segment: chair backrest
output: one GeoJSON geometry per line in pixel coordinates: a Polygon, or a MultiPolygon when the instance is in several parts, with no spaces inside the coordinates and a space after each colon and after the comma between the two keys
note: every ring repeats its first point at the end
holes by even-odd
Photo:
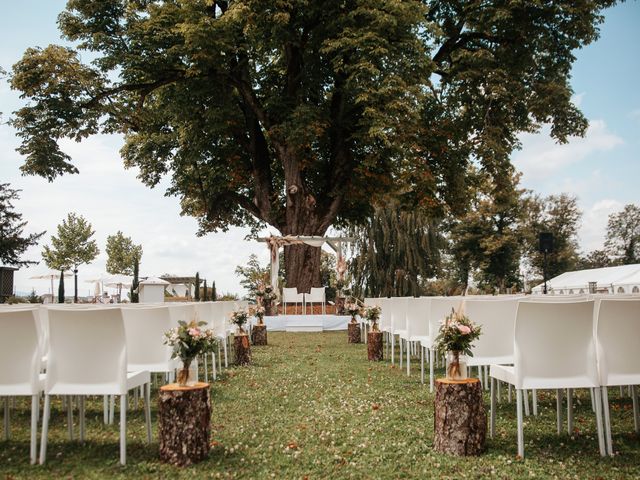
{"type": "MultiPolygon", "coordinates": [[[[147,305],[146,308],[122,308],[122,313],[125,329],[128,360],[129,365],[167,364],[171,362],[172,349],[164,344],[164,333],[174,327],[168,307],[147,305]]],[[[149,371],[166,371],[163,369],[153,370],[149,367],[149,371]]]]}
{"type": "Polygon", "coordinates": [[[381,308],[381,311],[379,323],[379,328],[382,330],[386,330],[391,328],[391,298],[385,297],[381,297],[379,300],[379,304],[381,308]]]}
{"type": "Polygon", "coordinates": [[[514,361],[515,359],[516,388],[566,388],[595,387],[599,385],[594,337],[594,301],[564,302],[532,302],[520,301],[518,305],[515,328],[514,361]]]}
{"type": "Polygon", "coordinates": [[[407,328],[409,337],[416,336],[423,336],[425,337],[429,335],[429,321],[430,305],[431,299],[427,297],[421,297],[419,298],[412,298],[408,301],[406,314],[407,322],[407,328]]]}
{"type": "Polygon", "coordinates": [[[59,389],[67,389],[85,385],[93,385],[97,394],[126,394],[127,362],[126,336],[121,308],[78,309],[60,308],[49,308],[50,346],[45,391],[47,393],[64,393],[59,389]]]}
{"type": "Polygon", "coordinates": [[[38,320],[37,316],[38,312],[37,308],[4,309],[0,310],[0,361],[0,395],[36,395],[39,391],[39,376],[42,356],[40,348],[40,341],[37,324],[38,320]]]}
{"type": "Polygon", "coordinates": [[[518,298],[496,299],[476,299],[466,298],[464,306],[464,314],[474,323],[481,326],[482,332],[480,338],[474,341],[473,353],[475,358],[490,357],[512,357],[514,353],[514,335],[515,321],[518,304],[518,298]]]}
{"type": "Polygon", "coordinates": [[[199,321],[199,317],[198,319],[195,308],[194,303],[188,302],[190,303],[177,303],[167,304],[167,307],[169,310],[173,326],[177,326],[179,321],[184,321],[188,323],[193,320],[199,321]]]}
{"type": "Polygon", "coordinates": [[[381,306],[382,302],[382,299],[378,297],[374,298],[367,297],[363,299],[364,306],[381,306]]]}
{"type": "Polygon", "coordinates": [[[599,372],[601,384],[607,386],[640,384],[640,357],[638,347],[640,339],[640,298],[632,299],[600,299],[596,308],[596,336],[599,372]]]}
{"type": "Polygon", "coordinates": [[[407,329],[407,309],[409,298],[407,297],[392,297],[390,300],[390,307],[391,323],[392,331],[394,332],[407,329]]]}
{"type": "Polygon", "coordinates": [[[325,302],[325,287],[311,287],[309,292],[306,296],[306,302],[325,302]]]}
{"type": "Polygon", "coordinates": [[[302,294],[298,294],[297,287],[283,287],[283,291],[282,298],[283,303],[296,303],[302,301],[300,300],[302,294]]]}
{"type": "Polygon", "coordinates": [[[441,324],[447,316],[451,314],[452,309],[459,310],[464,304],[464,297],[452,296],[448,297],[432,297],[430,304],[429,323],[429,336],[433,342],[438,334],[441,324]]]}
{"type": "Polygon", "coordinates": [[[217,301],[211,303],[211,311],[212,327],[216,335],[220,335],[224,336],[226,331],[227,326],[229,322],[225,317],[223,307],[223,302],[217,301]]]}
{"type": "Polygon", "coordinates": [[[547,303],[565,303],[570,302],[585,301],[589,300],[589,296],[585,294],[579,294],[573,295],[532,295],[521,298],[522,301],[536,302],[547,303]]]}

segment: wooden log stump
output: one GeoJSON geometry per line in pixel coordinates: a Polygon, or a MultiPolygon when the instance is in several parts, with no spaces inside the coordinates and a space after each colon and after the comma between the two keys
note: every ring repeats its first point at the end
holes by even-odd
{"type": "Polygon", "coordinates": [[[266,325],[254,325],[252,329],[251,336],[252,334],[251,343],[254,345],[261,345],[259,346],[267,345],[267,330],[266,325]]]}
{"type": "Polygon", "coordinates": [[[186,466],[204,460],[208,455],[210,447],[210,427],[211,411],[209,387],[209,383],[198,383],[193,386],[180,386],[176,383],[160,387],[158,416],[160,461],[179,466],[186,466]]]}
{"type": "Polygon", "coordinates": [[[487,418],[482,397],[482,390],[480,382],[476,377],[463,380],[436,379],[435,383],[436,387],[435,395],[434,420],[434,449],[439,452],[463,456],[478,455],[484,451],[487,427],[487,418]]]}
{"type": "Polygon", "coordinates": [[[368,356],[369,361],[383,361],[383,334],[379,331],[375,332],[369,332],[367,340],[368,340],[367,346],[368,356]]]}
{"type": "Polygon", "coordinates": [[[348,343],[352,343],[357,344],[361,342],[361,331],[360,326],[358,323],[354,323],[350,322],[348,325],[348,343]]]}
{"type": "Polygon", "coordinates": [[[234,338],[235,364],[239,366],[246,365],[251,363],[251,354],[249,338],[247,334],[236,334],[234,338]]]}

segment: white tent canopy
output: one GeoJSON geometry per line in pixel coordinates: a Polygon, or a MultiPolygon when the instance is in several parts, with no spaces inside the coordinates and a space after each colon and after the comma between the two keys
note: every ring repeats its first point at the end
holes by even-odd
{"type": "MultiPolygon", "coordinates": [[[[547,281],[549,294],[572,294],[589,293],[589,285],[592,281],[596,283],[596,291],[604,293],[617,294],[640,293],[640,264],[626,265],[575,271],[564,273],[547,281]]],[[[542,284],[531,289],[534,294],[540,294],[544,291],[542,284]]]]}

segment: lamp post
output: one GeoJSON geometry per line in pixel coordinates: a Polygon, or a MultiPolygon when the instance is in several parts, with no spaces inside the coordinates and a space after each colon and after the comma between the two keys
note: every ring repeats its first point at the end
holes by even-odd
{"type": "Polygon", "coordinates": [[[78,280],[77,276],[78,272],[77,266],[73,271],[74,275],[74,303],[78,303],[78,280]]]}

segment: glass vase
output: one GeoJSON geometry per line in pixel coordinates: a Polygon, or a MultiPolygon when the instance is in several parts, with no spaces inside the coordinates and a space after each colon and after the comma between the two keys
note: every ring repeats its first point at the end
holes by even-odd
{"type": "Polygon", "coordinates": [[[189,362],[183,361],[182,367],[178,369],[177,374],[177,383],[181,386],[194,386],[198,381],[198,366],[197,359],[194,359],[189,362]]]}
{"type": "Polygon", "coordinates": [[[449,380],[462,380],[467,379],[467,370],[466,359],[462,353],[458,351],[448,351],[446,357],[446,378],[449,380]]]}

